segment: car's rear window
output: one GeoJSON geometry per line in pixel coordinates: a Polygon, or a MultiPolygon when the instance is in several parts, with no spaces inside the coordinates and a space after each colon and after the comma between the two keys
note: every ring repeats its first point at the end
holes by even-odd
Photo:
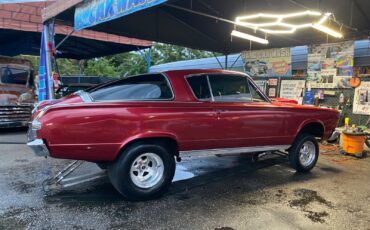
{"type": "Polygon", "coordinates": [[[100,87],[95,88],[91,91],[89,91],[91,97],[96,101],[136,100],[169,100],[173,98],[173,94],[170,86],[168,81],[164,75],[158,74],[152,74],[148,75],[143,75],[131,77],[109,83],[100,87]]]}

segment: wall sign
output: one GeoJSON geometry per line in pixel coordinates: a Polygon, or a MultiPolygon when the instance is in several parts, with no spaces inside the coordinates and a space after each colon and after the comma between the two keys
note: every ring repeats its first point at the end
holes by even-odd
{"type": "Polygon", "coordinates": [[[76,7],[74,18],[74,26],[76,31],[83,29],[108,21],[124,16],[131,14],[138,11],[142,10],[167,2],[167,0],[88,0],[81,4],[76,7]]]}
{"type": "Polygon", "coordinates": [[[268,97],[275,98],[276,96],[276,88],[269,88],[268,93],[268,97]]]}
{"type": "Polygon", "coordinates": [[[262,76],[266,77],[267,76],[271,77],[276,76],[291,76],[291,57],[290,48],[278,48],[274,49],[270,49],[251,51],[242,51],[242,57],[245,64],[244,68],[246,72],[250,73],[251,76],[262,76]]]}
{"type": "Polygon", "coordinates": [[[281,81],[280,96],[278,97],[288,99],[297,100],[299,104],[302,104],[304,88],[305,88],[305,80],[283,80],[281,81]]]}
{"type": "Polygon", "coordinates": [[[353,113],[355,114],[370,115],[370,82],[361,82],[361,85],[355,89],[355,92],[353,106],[353,113]]]}

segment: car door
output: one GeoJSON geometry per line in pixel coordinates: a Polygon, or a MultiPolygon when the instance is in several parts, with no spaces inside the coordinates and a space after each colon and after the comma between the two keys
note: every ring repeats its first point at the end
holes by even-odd
{"type": "Polygon", "coordinates": [[[219,139],[218,146],[220,148],[250,147],[261,146],[287,145],[289,141],[285,137],[284,128],[287,123],[287,115],[285,111],[278,108],[271,104],[267,98],[257,90],[256,86],[250,82],[247,76],[239,74],[214,74],[208,76],[212,94],[212,107],[216,113],[217,121],[215,125],[217,130],[214,135],[219,139]]]}

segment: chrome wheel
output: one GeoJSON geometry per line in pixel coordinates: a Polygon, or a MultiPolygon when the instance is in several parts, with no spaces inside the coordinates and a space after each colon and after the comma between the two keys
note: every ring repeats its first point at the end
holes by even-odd
{"type": "Polygon", "coordinates": [[[307,142],[304,142],[300,150],[299,155],[299,160],[301,164],[305,167],[309,167],[315,160],[316,156],[316,148],[314,143],[310,141],[305,141],[307,142]]]}
{"type": "Polygon", "coordinates": [[[131,166],[130,173],[130,177],[132,181],[137,187],[142,188],[150,188],[158,184],[163,177],[164,171],[164,165],[162,159],[157,154],[153,153],[146,153],[142,154],[134,160],[131,166]]]}

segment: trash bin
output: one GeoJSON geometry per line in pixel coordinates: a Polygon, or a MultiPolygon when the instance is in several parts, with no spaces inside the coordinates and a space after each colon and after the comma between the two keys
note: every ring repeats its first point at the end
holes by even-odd
{"type": "Polygon", "coordinates": [[[364,152],[364,145],[366,137],[366,134],[363,132],[357,132],[347,131],[343,131],[342,133],[343,147],[343,151],[348,154],[353,155],[355,155],[357,157],[362,157],[364,152]]]}

